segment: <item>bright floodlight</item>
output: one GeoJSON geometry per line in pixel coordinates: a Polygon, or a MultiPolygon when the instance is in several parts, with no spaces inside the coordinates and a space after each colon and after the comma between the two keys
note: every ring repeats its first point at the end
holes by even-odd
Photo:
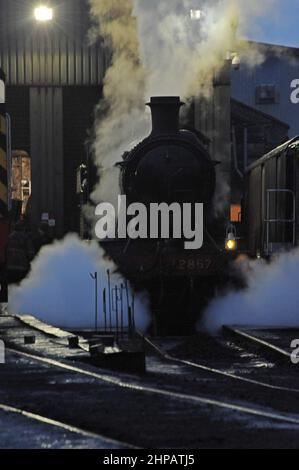
{"type": "Polygon", "coordinates": [[[43,5],[36,7],[34,11],[35,18],[37,21],[44,22],[51,21],[53,18],[53,9],[47,6],[41,6],[43,5]]]}
{"type": "Polygon", "coordinates": [[[192,9],[191,8],[190,13],[191,20],[200,20],[202,18],[203,14],[202,10],[196,9],[192,9]]]}

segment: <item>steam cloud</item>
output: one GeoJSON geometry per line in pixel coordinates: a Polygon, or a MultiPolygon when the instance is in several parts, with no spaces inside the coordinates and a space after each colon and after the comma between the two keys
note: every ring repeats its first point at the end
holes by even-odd
{"type": "MultiPolygon", "coordinates": [[[[98,304],[99,312],[99,325],[103,326],[104,322],[103,315],[103,298],[100,294],[107,285],[107,278],[106,271],[110,268],[111,276],[111,288],[124,282],[118,274],[113,274],[115,268],[112,263],[106,260],[102,251],[95,242],[88,244],[83,242],[75,235],[69,235],[63,241],[57,242],[53,245],[44,247],[37,258],[33,261],[30,275],[24,280],[20,286],[13,286],[10,291],[8,310],[13,313],[34,315],[41,320],[65,328],[94,328],[95,322],[95,307],[94,284],[89,274],[98,272],[99,294],[98,304]]],[[[136,324],[141,331],[145,331],[150,321],[148,313],[146,300],[141,296],[137,296],[135,304],[136,324]]],[[[113,314],[113,326],[115,326],[115,314],[113,314]]],[[[108,304],[108,288],[107,290],[107,306],[108,304]]],[[[125,319],[127,317],[125,309],[125,319]]]]}
{"type": "Polygon", "coordinates": [[[198,324],[198,329],[207,331],[211,333],[218,333],[223,325],[256,326],[299,326],[299,313],[298,309],[299,301],[299,293],[298,289],[299,275],[299,250],[286,254],[281,254],[276,260],[269,264],[263,261],[251,261],[243,267],[247,278],[248,285],[245,290],[237,292],[230,292],[226,296],[213,300],[205,312],[202,318],[198,324]]]}
{"type": "Polygon", "coordinates": [[[276,0],[266,0],[262,2],[257,0],[217,0],[213,2],[205,0],[89,0],[91,16],[94,22],[93,37],[102,37],[111,54],[111,62],[104,80],[104,98],[98,106],[95,129],[94,152],[100,180],[92,196],[94,204],[104,201],[116,204],[117,196],[120,192],[118,173],[115,163],[119,162],[124,151],[131,149],[134,144],[146,136],[149,131],[149,119],[144,110],[144,103],[151,95],[176,95],[186,98],[194,96],[210,97],[213,78],[222,68],[228,52],[237,52],[241,54],[243,62],[253,65],[263,61],[261,54],[240,37],[254,27],[257,18],[263,15],[276,0]],[[202,10],[202,18],[198,21],[191,21],[190,10],[202,10]]]}
{"type": "Polygon", "coordinates": [[[269,0],[265,2],[241,0],[191,0],[135,0],[135,12],[138,21],[140,46],[142,61],[148,78],[147,89],[149,95],[171,94],[179,95],[185,98],[191,96],[210,96],[213,78],[222,68],[228,52],[241,54],[243,62],[253,65],[263,60],[261,54],[251,45],[239,38],[255,25],[255,21],[258,17],[263,15],[275,0],[269,0]],[[192,21],[190,17],[191,10],[198,10],[202,13],[200,20],[192,21]]]}
{"type": "Polygon", "coordinates": [[[144,71],[140,63],[139,54],[136,20],[133,16],[133,2],[129,0],[90,0],[90,13],[94,22],[93,35],[103,37],[106,45],[111,53],[111,64],[106,73],[104,81],[104,98],[98,106],[95,127],[95,134],[94,147],[95,161],[99,171],[100,181],[92,195],[92,200],[96,203],[103,201],[112,203],[116,206],[117,197],[120,192],[118,181],[119,170],[114,165],[121,161],[121,157],[124,152],[132,147],[134,141],[142,139],[149,131],[148,123],[144,111],[144,90],[145,84],[144,71]]]}

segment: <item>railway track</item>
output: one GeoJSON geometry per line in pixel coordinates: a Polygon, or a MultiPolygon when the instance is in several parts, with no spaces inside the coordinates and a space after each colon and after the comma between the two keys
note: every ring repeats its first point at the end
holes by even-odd
{"type": "MultiPolygon", "coordinates": [[[[297,445],[299,434],[299,417],[297,413],[297,403],[298,389],[294,387],[279,386],[235,374],[196,360],[177,357],[149,338],[145,338],[149,347],[155,353],[156,361],[162,363],[162,368],[156,370],[149,355],[148,375],[134,376],[122,373],[106,372],[85,362],[87,356],[60,356],[61,352],[65,353],[64,340],[60,348],[47,330],[37,337],[37,345],[27,347],[17,340],[7,348],[8,364],[0,372],[4,374],[3,382],[5,386],[0,391],[0,414],[5,413],[39,423],[55,429],[90,440],[94,446],[115,446],[121,448],[186,448],[227,447],[234,446],[255,447],[255,443],[277,446],[284,442],[286,447],[297,445]],[[45,345],[49,336],[50,357],[45,345]],[[287,403],[286,409],[279,409],[280,403],[287,403]],[[68,426],[78,432],[68,431],[68,426]],[[280,429],[284,429],[283,438],[280,429]],[[226,430],[232,429],[231,435],[226,430]]],[[[13,339],[17,334],[24,335],[24,329],[14,328],[13,339]]]]}
{"type": "Polygon", "coordinates": [[[39,423],[44,427],[49,427],[56,430],[63,431],[71,442],[73,434],[82,439],[87,440],[87,444],[95,448],[99,448],[106,449],[104,448],[119,449],[136,449],[136,447],[123,442],[118,441],[96,433],[84,430],[72,425],[44,416],[5,404],[0,403],[0,412],[1,412],[23,418],[26,420],[25,426],[28,432],[28,423],[33,422],[39,423]]]}
{"type": "Polygon", "coordinates": [[[62,369],[69,372],[86,376],[117,387],[137,392],[190,403],[197,405],[206,405],[253,416],[277,421],[299,426],[299,418],[284,414],[261,409],[253,406],[246,406],[205,397],[198,395],[175,392],[170,390],[164,389],[142,384],[142,383],[137,384],[135,380],[129,381],[117,376],[113,376],[103,373],[95,372],[91,370],[69,364],[66,362],[47,358],[15,350],[9,349],[8,351],[15,353],[22,357],[56,368],[62,369]]]}
{"type": "Polygon", "coordinates": [[[292,348],[291,346],[294,339],[296,341],[299,336],[299,331],[298,327],[279,327],[270,329],[266,327],[249,327],[225,326],[223,329],[225,335],[233,339],[233,341],[253,346],[255,349],[260,351],[268,357],[280,362],[282,364],[290,364],[292,361],[292,348]]]}
{"type": "Polygon", "coordinates": [[[166,361],[187,366],[191,368],[204,371],[209,373],[214,374],[237,381],[276,391],[284,392],[299,393],[299,388],[294,388],[275,385],[265,382],[259,380],[251,379],[232,373],[221,370],[214,367],[210,367],[206,365],[201,363],[183,359],[176,357],[164,350],[159,346],[151,339],[145,336],[144,339],[149,346],[163,359],[166,361]]]}

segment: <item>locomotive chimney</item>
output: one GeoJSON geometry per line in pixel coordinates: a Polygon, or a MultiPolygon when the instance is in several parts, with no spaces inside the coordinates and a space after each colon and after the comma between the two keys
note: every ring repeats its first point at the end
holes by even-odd
{"type": "Polygon", "coordinates": [[[180,108],[184,103],[181,102],[179,97],[152,97],[150,101],[147,105],[151,108],[152,118],[152,131],[151,135],[166,134],[173,134],[179,132],[179,118],[180,108]]]}

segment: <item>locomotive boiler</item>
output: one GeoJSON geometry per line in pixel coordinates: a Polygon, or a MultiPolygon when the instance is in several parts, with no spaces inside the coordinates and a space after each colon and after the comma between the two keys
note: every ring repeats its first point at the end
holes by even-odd
{"type": "Polygon", "coordinates": [[[131,202],[142,202],[146,204],[154,202],[181,203],[188,203],[201,202],[210,207],[215,190],[216,177],[215,172],[215,165],[203,143],[195,133],[188,130],[180,129],[179,124],[179,111],[183,103],[177,97],[153,97],[148,105],[151,109],[152,117],[152,131],[149,137],[144,140],[131,151],[124,154],[123,161],[121,165],[121,189],[131,202]]]}
{"type": "Polygon", "coordinates": [[[152,204],[179,204],[182,208],[186,204],[202,203],[204,208],[203,229],[203,246],[196,250],[185,250],[184,238],[165,238],[161,236],[156,239],[149,238],[143,239],[108,239],[101,242],[106,252],[113,260],[122,274],[139,290],[146,290],[149,296],[155,325],[160,332],[182,331],[182,324],[185,331],[191,330],[200,311],[214,294],[215,289],[227,282],[230,277],[229,263],[236,255],[235,229],[229,222],[215,216],[214,199],[216,187],[216,165],[221,163],[213,161],[210,156],[206,137],[194,129],[185,129],[180,127],[180,109],[183,105],[179,97],[153,97],[148,104],[151,110],[152,120],[152,130],[149,136],[132,149],[124,153],[122,161],[118,163],[120,170],[120,183],[121,193],[127,197],[128,203],[141,203],[147,207],[152,204]]]}

